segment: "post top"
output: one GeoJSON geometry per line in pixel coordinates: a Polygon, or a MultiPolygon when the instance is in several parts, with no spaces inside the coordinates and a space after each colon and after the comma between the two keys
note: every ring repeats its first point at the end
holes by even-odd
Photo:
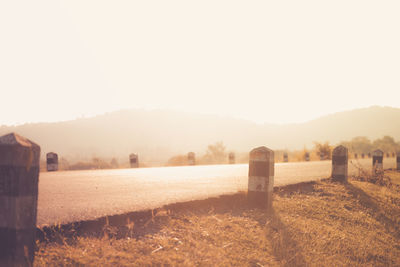
{"type": "Polygon", "coordinates": [[[34,166],[35,167],[39,167],[40,153],[40,146],[26,138],[19,135],[15,133],[11,133],[0,137],[0,166],[14,166],[25,167],[29,169],[34,166]]]}
{"type": "Polygon", "coordinates": [[[384,154],[382,150],[378,149],[374,151],[373,150],[373,155],[378,156],[383,156],[383,154],[384,154]]]}
{"type": "Polygon", "coordinates": [[[345,146],[341,145],[338,146],[333,149],[332,155],[333,154],[345,154],[349,151],[348,150],[345,146]]]}
{"type": "Polygon", "coordinates": [[[30,147],[34,148],[35,147],[40,147],[37,144],[24,137],[21,136],[13,132],[9,134],[1,136],[0,139],[0,146],[9,145],[15,146],[17,145],[26,147],[30,147]]]}
{"type": "Polygon", "coordinates": [[[132,153],[128,156],[131,158],[137,157],[137,154],[133,153],[132,153]]]}
{"type": "Polygon", "coordinates": [[[53,152],[49,152],[45,155],[49,156],[53,155],[57,155],[57,153],[53,152]]]}
{"type": "Polygon", "coordinates": [[[259,152],[264,153],[262,152],[266,153],[270,153],[274,151],[264,146],[259,146],[261,147],[254,148],[254,149],[249,152],[252,153],[261,153],[259,152]]]}
{"type": "Polygon", "coordinates": [[[262,147],[258,147],[250,151],[249,155],[249,159],[253,161],[274,161],[274,151],[269,149],[264,146],[260,146],[262,147]]]}

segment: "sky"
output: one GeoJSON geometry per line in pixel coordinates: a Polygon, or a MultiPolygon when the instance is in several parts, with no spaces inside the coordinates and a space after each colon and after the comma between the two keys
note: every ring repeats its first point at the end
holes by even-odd
{"type": "Polygon", "coordinates": [[[241,118],[261,123],[290,123],[307,121],[330,113],[375,105],[400,107],[400,1],[233,1],[164,1],[71,1],[17,1],[0,1],[0,124],[10,125],[31,122],[59,121],[91,116],[121,109],[168,109],[241,118]]]}

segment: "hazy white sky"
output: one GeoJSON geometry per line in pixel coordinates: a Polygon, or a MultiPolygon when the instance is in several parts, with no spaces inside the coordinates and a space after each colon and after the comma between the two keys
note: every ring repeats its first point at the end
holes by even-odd
{"type": "Polygon", "coordinates": [[[400,1],[231,1],[164,1],[54,1],[13,1],[0,1],[0,124],[63,120],[103,113],[124,108],[169,109],[233,116],[261,122],[300,122],[338,111],[374,105],[400,106],[400,1]]]}

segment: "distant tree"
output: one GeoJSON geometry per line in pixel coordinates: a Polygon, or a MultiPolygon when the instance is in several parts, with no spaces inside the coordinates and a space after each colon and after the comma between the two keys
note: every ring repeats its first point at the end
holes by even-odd
{"type": "Polygon", "coordinates": [[[209,162],[210,163],[224,163],[227,161],[227,157],[226,148],[222,141],[218,142],[217,142],[208,146],[205,157],[209,162]]]}
{"type": "Polygon", "coordinates": [[[350,151],[357,153],[369,153],[374,150],[379,149],[383,151],[388,153],[393,152],[400,150],[400,143],[396,142],[394,138],[390,136],[384,136],[383,138],[377,139],[372,142],[366,137],[364,136],[359,136],[354,138],[350,141],[344,141],[339,144],[346,146],[350,151]]]}
{"type": "Polygon", "coordinates": [[[315,150],[316,154],[320,157],[323,156],[324,159],[331,159],[331,151],[332,149],[328,142],[323,143],[315,142],[314,141],[315,150]]]}
{"type": "Polygon", "coordinates": [[[350,141],[344,141],[339,144],[342,145],[346,147],[351,151],[357,153],[369,153],[372,149],[372,144],[370,140],[367,137],[363,136],[357,136],[359,137],[355,137],[350,141]]]}
{"type": "Polygon", "coordinates": [[[364,136],[360,136],[352,139],[351,141],[353,149],[354,152],[363,153],[367,153],[371,151],[372,147],[371,141],[366,137],[364,136]]]}
{"type": "Polygon", "coordinates": [[[374,140],[374,141],[372,144],[373,149],[379,149],[385,152],[393,152],[399,149],[399,145],[396,142],[393,137],[389,136],[384,136],[383,138],[374,140]]]}

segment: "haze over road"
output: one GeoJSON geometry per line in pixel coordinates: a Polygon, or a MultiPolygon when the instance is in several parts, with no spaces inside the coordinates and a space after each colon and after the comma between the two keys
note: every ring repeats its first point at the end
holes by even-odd
{"type": "MultiPolygon", "coordinates": [[[[152,208],[156,208],[166,204],[192,200],[203,199],[224,194],[229,194],[247,190],[248,174],[248,164],[237,164],[235,165],[218,165],[196,166],[149,168],[106,170],[74,171],[46,172],[40,173],[39,184],[38,221],[39,226],[93,219],[105,216],[152,208]]],[[[312,162],[275,163],[275,186],[284,185],[330,177],[331,171],[331,161],[316,161],[312,162]]],[[[395,158],[384,158],[384,168],[395,168],[395,158]]],[[[371,169],[372,159],[361,159],[357,161],[367,170],[371,169]]],[[[349,174],[357,174],[357,170],[349,160],[349,174]]]]}

